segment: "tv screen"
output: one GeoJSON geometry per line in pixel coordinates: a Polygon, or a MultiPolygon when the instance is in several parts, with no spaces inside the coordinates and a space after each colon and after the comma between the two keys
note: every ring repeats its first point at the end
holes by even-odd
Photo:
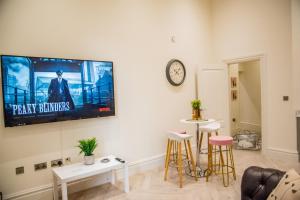
{"type": "Polygon", "coordinates": [[[114,91],[113,68],[113,63],[105,61],[79,60],[55,58],[33,57],[22,56],[2,55],[1,57],[4,117],[6,127],[70,120],[110,116],[115,115],[114,91]]]}

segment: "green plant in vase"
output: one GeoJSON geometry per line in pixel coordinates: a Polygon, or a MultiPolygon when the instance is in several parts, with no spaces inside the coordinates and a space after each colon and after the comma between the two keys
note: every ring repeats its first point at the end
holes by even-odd
{"type": "Polygon", "coordinates": [[[195,120],[201,119],[201,114],[200,110],[201,106],[201,101],[198,99],[194,99],[196,100],[191,101],[192,109],[193,110],[192,115],[192,119],[195,120]]]}
{"type": "Polygon", "coordinates": [[[79,145],[77,146],[80,150],[80,154],[84,153],[84,164],[89,165],[94,164],[95,160],[94,155],[93,153],[97,146],[98,146],[96,138],[93,138],[89,139],[83,139],[78,141],[79,143],[79,145]]]}

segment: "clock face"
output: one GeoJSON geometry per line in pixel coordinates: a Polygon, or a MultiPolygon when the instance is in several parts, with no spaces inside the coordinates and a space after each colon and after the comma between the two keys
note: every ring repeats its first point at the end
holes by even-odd
{"type": "Polygon", "coordinates": [[[177,86],[181,85],[184,82],[186,74],[185,68],[182,62],[178,60],[174,59],[173,59],[167,64],[166,71],[166,75],[168,80],[172,85],[177,86]]]}

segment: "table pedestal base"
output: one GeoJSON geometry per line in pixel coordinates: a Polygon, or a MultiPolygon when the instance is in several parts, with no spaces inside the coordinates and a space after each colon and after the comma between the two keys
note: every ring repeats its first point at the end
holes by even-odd
{"type": "MultiPolygon", "coordinates": [[[[206,175],[207,169],[203,169],[203,168],[197,166],[196,169],[196,174],[197,178],[201,178],[206,177],[206,175]]],[[[190,166],[186,166],[185,169],[185,174],[189,176],[194,177],[194,173],[193,172],[189,167],[190,166]]]]}

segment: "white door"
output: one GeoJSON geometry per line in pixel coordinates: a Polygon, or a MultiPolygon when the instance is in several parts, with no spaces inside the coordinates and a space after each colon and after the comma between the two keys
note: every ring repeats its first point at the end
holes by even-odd
{"type": "Polygon", "coordinates": [[[222,127],[221,132],[226,135],[230,135],[229,130],[229,105],[228,98],[229,100],[228,93],[228,70],[226,66],[214,65],[216,66],[204,66],[199,72],[199,97],[202,103],[202,107],[204,108],[203,115],[206,118],[213,118],[221,121],[222,127]]]}

